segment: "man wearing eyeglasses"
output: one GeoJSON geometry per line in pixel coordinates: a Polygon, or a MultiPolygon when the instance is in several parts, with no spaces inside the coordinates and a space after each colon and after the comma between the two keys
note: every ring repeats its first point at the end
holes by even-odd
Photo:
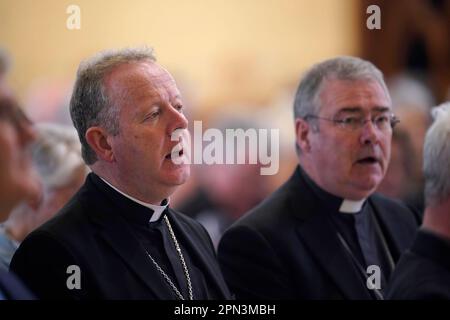
{"type": "Polygon", "coordinates": [[[313,66],[302,79],[297,91],[294,104],[296,143],[299,165],[290,179],[265,201],[236,223],[225,233],[219,246],[219,260],[230,289],[241,299],[383,299],[385,286],[402,252],[409,247],[419,222],[418,215],[403,205],[374,193],[385,174],[389,162],[392,131],[398,120],[392,113],[390,97],[381,72],[371,63],[355,57],[338,57],[313,66]]]}

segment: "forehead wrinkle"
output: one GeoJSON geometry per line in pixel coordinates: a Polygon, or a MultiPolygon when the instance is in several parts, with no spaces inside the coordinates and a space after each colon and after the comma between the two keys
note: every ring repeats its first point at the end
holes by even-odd
{"type": "Polygon", "coordinates": [[[150,75],[151,79],[145,78],[140,75],[133,74],[119,80],[114,91],[115,97],[121,101],[128,100],[137,102],[148,99],[164,99],[168,98],[170,99],[174,98],[176,99],[181,97],[177,89],[173,97],[165,96],[171,94],[170,84],[174,84],[174,80],[164,75],[156,76],[150,75]]]}
{"type": "Polygon", "coordinates": [[[339,112],[337,113],[359,113],[363,112],[362,108],[357,106],[352,107],[348,106],[350,107],[343,107],[337,111],[339,112]]]}
{"type": "Polygon", "coordinates": [[[113,104],[117,104],[122,108],[127,105],[133,105],[132,110],[137,111],[136,107],[143,105],[148,106],[153,103],[166,100],[179,99],[181,96],[174,80],[171,76],[165,69],[152,64],[142,63],[130,65],[123,65],[112,71],[105,79],[105,84],[113,104]],[[157,66],[155,69],[153,66],[157,66]]]}
{"type": "MultiPolygon", "coordinates": [[[[346,105],[345,103],[336,111],[336,114],[349,113],[354,114],[358,113],[363,114],[368,112],[370,113],[374,112],[377,113],[386,112],[391,110],[390,101],[385,97],[382,98],[383,101],[372,101],[372,97],[362,96],[361,95],[355,99],[360,99],[361,101],[356,102],[351,105],[346,105]],[[370,106],[373,102],[377,103],[373,106],[370,106]],[[366,106],[369,106],[369,108],[366,112],[366,106]]],[[[350,98],[344,96],[335,96],[333,103],[336,107],[343,102],[344,102],[350,98]]],[[[321,100],[322,105],[328,101],[329,97],[325,97],[327,98],[321,100]]],[[[326,110],[327,108],[326,106],[330,104],[329,102],[322,110],[326,110]]]]}
{"type": "Polygon", "coordinates": [[[143,87],[148,86],[149,90],[141,91],[146,93],[150,91],[158,94],[162,92],[170,92],[172,85],[176,90],[176,94],[179,94],[174,80],[166,70],[160,70],[156,73],[149,70],[145,70],[146,76],[140,75],[133,75],[137,78],[136,80],[137,84],[135,85],[132,84],[129,91],[133,94],[134,93],[140,93],[135,90],[141,89],[143,87]],[[140,81],[143,84],[139,84],[140,81]]]}

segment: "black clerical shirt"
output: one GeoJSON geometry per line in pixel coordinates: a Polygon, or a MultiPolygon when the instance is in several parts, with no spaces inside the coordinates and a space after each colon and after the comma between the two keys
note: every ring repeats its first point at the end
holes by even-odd
{"type": "MultiPolygon", "coordinates": [[[[386,286],[388,280],[393,270],[393,261],[389,249],[386,244],[382,230],[379,225],[378,219],[374,210],[369,203],[365,201],[360,211],[355,213],[344,213],[339,210],[344,200],[327,192],[319,187],[301,168],[300,170],[301,174],[316,196],[320,199],[337,234],[338,238],[342,238],[349,250],[348,254],[352,256],[352,260],[355,264],[357,268],[364,272],[360,272],[361,279],[365,284],[368,274],[363,274],[369,265],[375,265],[380,267],[381,275],[381,293],[386,286]]],[[[373,296],[374,294],[373,290],[369,290],[373,296]]]]}
{"type": "MultiPolygon", "coordinates": [[[[153,214],[153,210],[140,204],[121,194],[103,181],[99,179],[103,188],[115,202],[120,203],[121,208],[125,206],[128,210],[121,210],[121,215],[131,228],[138,241],[143,248],[142,253],[148,252],[169,277],[186,300],[189,300],[189,294],[186,276],[174,243],[163,217],[167,214],[170,220],[167,207],[157,221],[149,222],[153,214]]],[[[202,272],[197,267],[198,262],[190,255],[182,238],[177,237],[176,230],[174,230],[175,235],[184,257],[190,276],[193,292],[194,299],[218,299],[215,292],[209,290],[202,272]]],[[[156,268],[148,256],[148,270],[156,268]]],[[[168,289],[173,293],[173,299],[178,299],[178,297],[168,283],[168,289]]]]}

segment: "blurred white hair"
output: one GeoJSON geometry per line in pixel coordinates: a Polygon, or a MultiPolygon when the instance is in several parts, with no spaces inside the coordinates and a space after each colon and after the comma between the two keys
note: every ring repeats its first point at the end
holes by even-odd
{"type": "Polygon", "coordinates": [[[81,156],[81,147],[76,130],[72,127],[50,123],[42,123],[36,125],[38,133],[38,138],[31,148],[33,163],[46,188],[53,188],[62,187],[70,184],[74,177],[75,171],[81,167],[85,167],[84,162],[81,156]]]}
{"type": "Polygon", "coordinates": [[[434,122],[427,132],[424,145],[424,164],[425,188],[425,198],[427,205],[437,204],[444,200],[450,196],[450,101],[433,108],[431,112],[434,122]]]}
{"type": "Polygon", "coordinates": [[[388,81],[388,87],[391,95],[394,111],[403,108],[410,110],[420,111],[428,116],[429,109],[435,102],[430,89],[422,82],[412,76],[406,74],[402,74],[388,81]]]}

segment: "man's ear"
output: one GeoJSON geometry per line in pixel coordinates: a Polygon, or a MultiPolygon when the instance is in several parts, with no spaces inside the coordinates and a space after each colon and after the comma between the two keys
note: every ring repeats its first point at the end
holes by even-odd
{"type": "Polygon", "coordinates": [[[85,136],[86,140],[91,148],[93,149],[99,159],[109,162],[112,162],[114,159],[114,154],[110,143],[108,140],[108,134],[104,128],[98,127],[91,127],[86,131],[85,136]]]}
{"type": "Polygon", "coordinates": [[[306,152],[310,151],[311,147],[309,133],[310,133],[312,129],[310,125],[307,121],[302,118],[298,118],[295,120],[296,142],[301,151],[302,152],[306,152]]]}

